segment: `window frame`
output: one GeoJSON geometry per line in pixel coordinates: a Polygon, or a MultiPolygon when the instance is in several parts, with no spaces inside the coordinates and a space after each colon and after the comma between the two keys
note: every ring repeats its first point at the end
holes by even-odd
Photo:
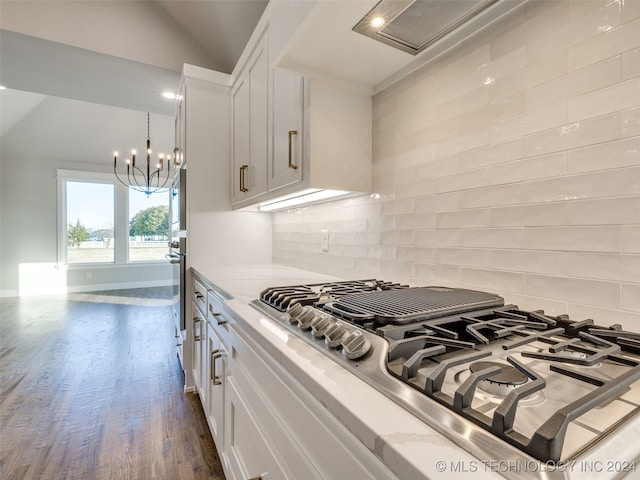
{"type": "Polygon", "coordinates": [[[129,189],[114,178],[112,174],[101,172],[66,170],[57,168],[56,172],[57,184],[57,260],[57,264],[69,268],[88,266],[112,266],[158,264],[165,263],[165,260],[142,260],[130,261],[129,256],[129,189]],[[67,229],[68,225],[67,212],[67,182],[101,183],[113,185],[114,189],[114,258],[112,262],[67,263],[67,229]]]}

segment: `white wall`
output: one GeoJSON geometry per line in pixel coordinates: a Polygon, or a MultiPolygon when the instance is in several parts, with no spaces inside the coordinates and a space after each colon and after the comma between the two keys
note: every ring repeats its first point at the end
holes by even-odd
{"type": "MultiPolygon", "coordinates": [[[[46,97],[1,136],[0,147],[0,296],[8,295],[81,291],[153,285],[166,285],[171,283],[171,271],[168,264],[148,265],[108,265],[88,267],[76,266],[57,269],[56,168],[111,172],[113,150],[144,149],[147,134],[146,113],[54,97],[46,97]],[[86,271],[92,271],[91,279],[87,278],[86,271]]],[[[151,115],[151,142],[158,150],[171,151],[173,144],[173,117],[159,115],[151,115]]]]}
{"type": "Polygon", "coordinates": [[[534,1],[485,33],[415,72],[374,98],[374,189],[380,195],[274,214],[274,261],[344,277],[378,277],[418,284],[440,284],[494,291],[524,308],[543,308],[550,313],[567,313],[576,318],[592,317],[605,324],[620,323],[637,330],[640,326],[640,1],[534,1]],[[320,253],[320,229],[330,229],[330,252],[320,253]]]}
{"type": "Polygon", "coordinates": [[[222,68],[211,57],[204,47],[186,35],[181,26],[165,12],[159,3],[134,1],[41,1],[3,0],[0,4],[0,27],[6,30],[131,60],[179,72],[185,62],[209,68],[222,68]]]}

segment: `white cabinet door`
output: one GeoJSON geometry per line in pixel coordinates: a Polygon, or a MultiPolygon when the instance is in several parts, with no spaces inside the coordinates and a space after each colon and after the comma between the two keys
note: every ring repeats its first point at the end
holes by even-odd
{"type": "Polygon", "coordinates": [[[249,83],[244,77],[236,86],[232,94],[233,113],[232,136],[233,159],[232,176],[232,203],[236,203],[246,198],[246,194],[248,190],[245,184],[247,180],[246,177],[250,161],[250,146],[249,142],[250,130],[250,106],[249,83]]]}
{"type": "Polygon", "coordinates": [[[192,327],[194,344],[192,354],[193,377],[196,388],[199,393],[202,391],[203,383],[202,384],[203,374],[203,344],[206,339],[206,323],[204,317],[195,303],[192,304],[193,318],[193,329],[192,327]]]}
{"type": "Polygon", "coordinates": [[[225,444],[229,459],[230,468],[234,478],[240,480],[248,479],[275,480],[287,479],[287,477],[271,451],[269,444],[259,429],[253,416],[237,389],[232,377],[228,377],[227,386],[227,425],[225,429],[225,444]]]}
{"type": "Polygon", "coordinates": [[[208,405],[204,408],[214,441],[219,452],[226,451],[223,444],[224,438],[223,428],[224,424],[224,412],[225,390],[227,367],[227,352],[224,346],[221,342],[212,325],[209,324],[207,338],[207,353],[209,361],[207,383],[207,391],[208,405]]]}
{"type": "Polygon", "coordinates": [[[233,102],[233,153],[232,199],[233,203],[255,197],[267,191],[268,118],[268,67],[266,43],[265,36],[253,53],[241,78],[235,87],[232,94],[233,102]]]}
{"type": "Polygon", "coordinates": [[[172,160],[182,163],[186,158],[186,101],[187,89],[186,85],[183,85],[177,100],[177,107],[175,123],[175,148],[177,149],[174,153],[178,157],[172,160]]]}
{"type": "Polygon", "coordinates": [[[303,77],[287,70],[277,68],[272,70],[272,94],[271,98],[272,126],[272,146],[268,171],[268,191],[276,191],[280,188],[302,181],[303,175],[302,149],[303,135],[303,77]]]}

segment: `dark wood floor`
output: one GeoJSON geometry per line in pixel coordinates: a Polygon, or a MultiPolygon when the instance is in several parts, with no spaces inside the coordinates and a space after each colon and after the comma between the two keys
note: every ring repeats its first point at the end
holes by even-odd
{"type": "Polygon", "coordinates": [[[131,291],[0,299],[0,479],[114,479],[225,479],[197,395],[183,393],[183,375],[176,355],[172,321],[167,292],[161,289],[142,289],[131,291]]]}

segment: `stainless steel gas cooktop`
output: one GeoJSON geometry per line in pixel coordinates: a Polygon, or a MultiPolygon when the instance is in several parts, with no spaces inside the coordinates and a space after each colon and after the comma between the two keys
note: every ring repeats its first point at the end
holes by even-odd
{"type": "Polygon", "coordinates": [[[262,292],[253,306],[355,374],[478,458],[536,462],[539,468],[503,473],[514,477],[570,478],[579,474],[563,466],[578,461],[612,465],[611,477],[634,470],[640,456],[640,334],[626,331],[619,325],[598,326],[593,320],[574,321],[566,316],[550,316],[541,311],[522,311],[515,305],[505,305],[501,297],[490,293],[443,287],[415,287],[374,280],[355,281],[271,288],[262,292]]]}

